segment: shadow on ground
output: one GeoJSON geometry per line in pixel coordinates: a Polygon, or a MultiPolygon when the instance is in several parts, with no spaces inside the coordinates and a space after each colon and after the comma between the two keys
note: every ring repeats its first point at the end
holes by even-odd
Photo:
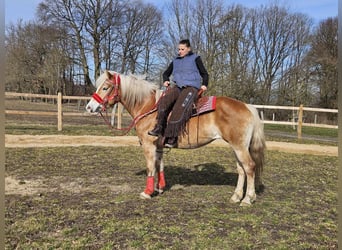
{"type": "MultiPolygon", "coordinates": [[[[167,185],[166,190],[171,189],[175,185],[191,186],[192,185],[221,185],[236,186],[238,174],[229,172],[228,173],[226,168],[216,163],[205,163],[196,165],[191,169],[185,167],[175,166],[165,166],[164,170],[165,174],[165,177],[167,181],[167,185]]],[[[146,175],[146,170],[135,173],[137,175],[146,175]]]]}

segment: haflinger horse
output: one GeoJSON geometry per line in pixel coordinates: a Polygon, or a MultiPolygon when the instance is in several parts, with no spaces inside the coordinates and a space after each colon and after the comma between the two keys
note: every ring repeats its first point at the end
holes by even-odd
{"type": "MultiPolygon", "coordinates": [[[[233,203],[240,203],[241,206],[250,205],[256,200],[256,188],[261,187],[261,174],[263,169],[265,144],[263,125],[258,115],[256,108],[250,105],[228,97],[216,97],[216,110],[192,117],[187,124],[187,133],[179,135],[177,148],[186,149],[202,147],[217,139],[222,139],[231,145],[237,160],[237,166],[238,178],[236,188],[230,200],[233,203]],[[247,184],[244,191],[245,180],[246,178],[247,184]]],[[[159,97],[156,93],[160,87],[136,76],[119,74],[113,71],[104,71],[96,81],[96,91],[86,106],[86,110],[90,113],[101,113],[109,106],[114,104],[120,102],[132,117],[136,132],[142,146],[147,165],[147,173],[146,188],[139,196],[144,199],[150,199],[152,195],[155,191],[162,193],[166,185],[164,174],[163,151],[163,138],[148,135],[148,131],[154,127],[157,115],[156,108],[159,97]]]]}

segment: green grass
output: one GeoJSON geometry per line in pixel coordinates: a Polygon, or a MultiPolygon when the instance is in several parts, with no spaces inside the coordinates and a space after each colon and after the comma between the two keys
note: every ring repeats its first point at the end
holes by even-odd
{"type": "MultiPolygon", "coordinates": [[[[303,126],[302,129],[302,133],[306,135],[317,136],[322,136],[333,137],[337,138],[338,136],[338,129],[323,128],[313,127],[309,127],[303,126]]],[[[297,126],[295,129],[291,126],[282,125],[270,124],[266,124],[265,123],[264,128],[266,131],[279,131],[291,133],[297,135],[297,126]]]]}
{"type": "Polygon", "coordinates": [[[323,128],[311,127],[302,127],[302,138],[298,138],[297,130],[291,126],[268,124],[264,124],[264,128],[266,140],[271,141],[291,142],[295,143],[304,144],[317,144],[334,146],[338,146],[338,129],[323,128]]]}
{"type": "Polygon", "coordinates": [[[136,135],[134,128],[127,133],[123,131],[111,129],[105,124],[101,125],[64,125],[62,131],[58,131],[56,125],[29,124],[15,124],[11,123],[5,125],[5,134],[20,135],[66,135],[75,136],[79,135],[100,136],[119,136],[124,134],[129,135],[136,135]]]}

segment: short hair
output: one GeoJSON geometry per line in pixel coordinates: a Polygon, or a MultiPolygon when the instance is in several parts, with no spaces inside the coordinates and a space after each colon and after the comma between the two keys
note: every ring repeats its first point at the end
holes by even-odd
{"type": "Polygon", "coordinates": [[[186,47],[191,47],[189,39],[184,39],[180,40],[179,44],[182,44],[188,46],[186,47]]]}

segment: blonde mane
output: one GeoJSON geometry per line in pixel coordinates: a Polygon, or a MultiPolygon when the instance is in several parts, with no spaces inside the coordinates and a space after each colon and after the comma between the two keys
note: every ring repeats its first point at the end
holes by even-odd
{"type": "MultiPolygon", "coordinates": [[[[145,99],[149,97],[159,89],[158,85],[147,81],[142,78],[145,76],[139,76],[131,74],[127,75],[120,74],[121,82],[120,89],[121,87],[121,97],[125,102],[128,107],[133,107],[142,103],[145,99]]],[[[98,88],[107,78],[106,73],[102,73],[96,81],[95,87],[98,88]]],[[[114,71],[109,71],[111,74],[118,73],[114,71]]]]}

